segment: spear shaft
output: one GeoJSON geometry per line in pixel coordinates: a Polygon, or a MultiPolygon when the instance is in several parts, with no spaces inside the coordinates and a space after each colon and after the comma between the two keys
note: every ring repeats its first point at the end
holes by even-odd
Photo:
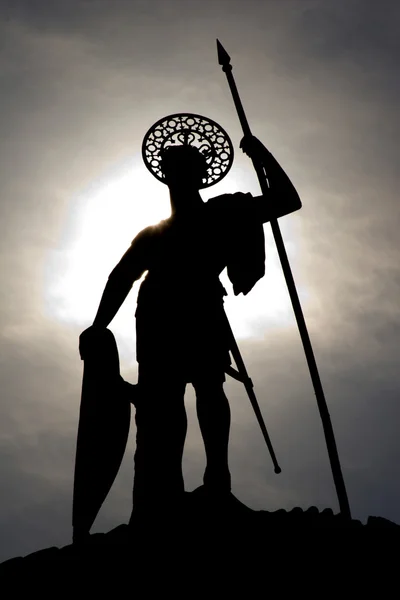
{"type": "MultiPolygon", "coordinates": [[[[277,218],[270,218],[271,227],[290,297],[304,350],[310,374],[323,427],[332,473],[341,513],[345,517],[351,520],[351,512],[332,425],[319,373],[299,298],[277,218]]],[[[217,39],[218,61],[226,75],[238,116],[245,136],[252,135],[235,82],[229,56],[219,41],[217,39]]],[[[265,198],[270,197],[270,188],[263,165],[256,160],[252,158],[252,162],[257,175],[262,193],[265,198]]]]}

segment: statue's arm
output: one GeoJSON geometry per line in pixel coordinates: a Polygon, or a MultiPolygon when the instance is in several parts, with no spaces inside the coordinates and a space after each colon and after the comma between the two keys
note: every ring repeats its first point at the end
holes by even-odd
{"type": "Polygon", "coordinates": [[[98,310],[93,323],[94,327],[107,327],[113,319],[126,298],[132,287],[133,283],[141,277],[146,269],[146,250],[148,243],[148,236],[146,236],[146,229],[133,240],[131,247],[130,247],[110,274],[101,298],[98,310]]]}
{"type": "Polygon", "coordinates": [[[269,184],[269,192],[267,197],[261,196],[255,198],[260,213],[260,217],[264,223],[268,221],[272,218],[278,218],[285,215],[299,210],[302,206],[300,198],[295,188],[290,179],[271,153],[267,149],[257,138],[251,136],[243,138],[240,145],[245,153],[262,165],[264,171],[269,184]]]}
{"type": "Polygon", "coordinates": [[[131,282],[114,277],[110,275],[103,292],[97,313],[92,326],[101,327],[107,327],[113,319],[126,298],[132,286],[133,282],[131,282]]]}

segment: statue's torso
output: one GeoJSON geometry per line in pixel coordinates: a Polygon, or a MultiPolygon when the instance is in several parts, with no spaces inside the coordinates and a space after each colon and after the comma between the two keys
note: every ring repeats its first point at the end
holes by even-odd
{"type": "Polygon", "coordinates": [[[147,304],[167,304],[169,312],[174,306],[179,307],[187,302],[198,304],[213,302],[222,297],[224,291],[218,277],[227,264],[228,252],[227,232],[224,228],[222,214],[205,203],[194,214],[182,216],[173,216],[154,227],[148,247],[147,268],[148,272],[139,292],[138,307],[146,309],[147,304]]]}

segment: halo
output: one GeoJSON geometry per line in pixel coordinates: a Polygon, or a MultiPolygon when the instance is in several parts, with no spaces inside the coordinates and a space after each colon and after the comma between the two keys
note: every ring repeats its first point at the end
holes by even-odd
{"type": "Polygon", "coordinates": [[[203,179],[203,184],[199,187],[204,188],[212,186],[225,177],[232,166],[234,154],[232,142],[224,129],[214,121],[206,117],[190,113],[176,113],[163,118],[158,121],[149,129],[144,138],[142,146],[142,157],[147,168],[162,183],[166,184],[161,168],[161,155],[163,150],[169,146],[190,145],[197,148],[206,159],[208,165],[207,172],[207,180],[203,179]]]}

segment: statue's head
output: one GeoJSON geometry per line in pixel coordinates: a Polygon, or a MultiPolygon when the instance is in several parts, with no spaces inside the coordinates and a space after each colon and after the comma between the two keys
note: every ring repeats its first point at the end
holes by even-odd
{"type": "Polygon", "coordinates": [[[161,162],[160,167],[165,183],[171,188],[188,188],[197,190],[202,188],[208,176],[208,165],[205,157],[196,147],[189,145],[180,145],[172,146],[166,147],[161,153],[161,162]]]}
{"type": "Polygon", "coordinates": [[[167,116],[161,119],[150,128],[143,139],[142,154],[145,165],[156,178],[163,183],[172,186],[189,186],[198,190],[212,186],[221,180],[230,170],[233,160],[233,148],[230,138],[223,128],[215,122],[203,116],[190,113],[180,113],[167,116]]]}

